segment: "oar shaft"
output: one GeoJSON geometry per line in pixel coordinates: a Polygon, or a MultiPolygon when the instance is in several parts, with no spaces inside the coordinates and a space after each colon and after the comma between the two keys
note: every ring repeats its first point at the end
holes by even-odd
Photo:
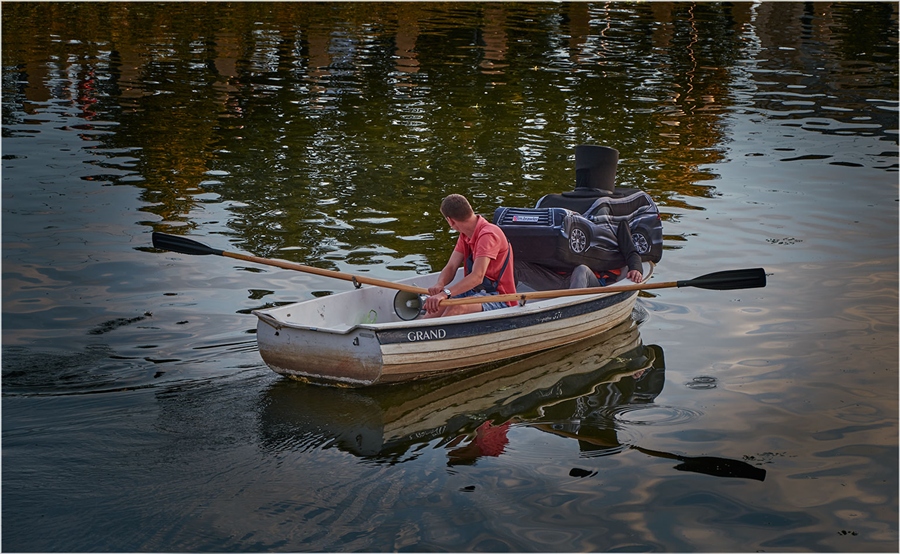
{"type": "Polygon", "coordinates": [[[223,251],[222,256],[230,258],[277,267],[284,269],[300,271],[321,276],[339,279],[361,284],[365,284],[420,294],[428,294],[427,289],[378,279],[307,266],[286,261],[264,258],[227,251],[223,251]]]}
{"type": "Polygon", "coordinates": [[[276,260],[215,249],[187,237],[178,236],[155,232],[151,235],[154,247],[175,252],[191,255],[217,255],[259,264],[266,265],[349,281],[359,284],[367,284],[380,287],[420,294],[427,294],[427,290],[423,288],[367,277],[358,276],[330,270],[317,268],[280,260],[276,260]]]}
{"type": "Polygon", "coordinates": [[[584,295],[610,294],[630,291],[682,287],[695,287],[714,290],[729,290],[762,287],[766,285],[765,269],[760,268],[752,269],[728,270],[709,274],[689,280],[653,283],[646,283],[613,286],[598,288],[585,288],[552,290],[452,299],[442,301],[440,305],[474,304],[492,302],[509,302],[584,295]]]}
{"type": "Polygon", "coordinates": [[[493,302],[511,302],[574,296],[608,294],[640,290],[677,287],[677,282],[665,282],[667,283],[640,284],[606,287],[567,289],[527,292],[508,294],[457,298],[453,298],[441,301],[440,305],[445,306],[486,303],[493,302]]]}

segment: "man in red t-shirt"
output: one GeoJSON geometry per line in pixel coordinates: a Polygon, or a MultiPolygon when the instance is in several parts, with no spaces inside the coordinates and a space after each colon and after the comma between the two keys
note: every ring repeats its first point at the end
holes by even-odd
{"type": "Polygon", "coordinates": [[[451,194],[442,201],[440,209],[451,228],[460,233],[457,243],[447,263],[441,272],[435,285],[429,288],[429,296],[425,303],[426,318],[463,314],[515,306],[515,302],[506,303],[496,302],[450,306],[440,306],[440,301],[455,296],[459,297],[483,295],[516,293],[512,250],[502,230],[482,217],[475,214],[467,199],[460,194],[451,194]],[[465,277],[456,283],[450,284],[461,266],[465,266],[465,277]]]}

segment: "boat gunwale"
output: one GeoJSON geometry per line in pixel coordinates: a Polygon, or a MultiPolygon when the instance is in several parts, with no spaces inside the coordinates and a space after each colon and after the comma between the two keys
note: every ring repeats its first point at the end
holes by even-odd
{"type": "MultiPolygon", "coordinates": [[[[553,298],[530,300],[518,305],[490,311],[427,319],[419,318],[406,321],[396,321],[380,323],[359,323],[342,327],[326,327],[286,321],[277,318],[270,313],[294,306],[323,299],[324,298],[313,298],[279,306],[251,311],[261,321],[277,329],[287,328],[305,331],[327,333],[337,335],[346,335],[363,330],[375,333],[423,327],[444,326],[511,318],[519,319],[522,317],[556,309],[561,309],[611,296],[620,295],[630,296],[639,292],[635,290],[618,292],[614,291],[604,292],[600,289],[598,293],[553,298]]],[[[326,298],[335,298],[356,293],[356,288],[331,295],[326,298]]],[[[649,270],[646,274],[647,279],[652,274],[655,264],[649,263],[649,270]]],[[[397,282],[412,281],[418,277],[411,277],[397,282]]]]}
{"type": "MultiPolygon", "coordinates": [[[[345,335],[356,330],[364,329],[375,332],[386,330],[404,329],[412,327],[428,327],[458,323],[469,323],[487,320],[522,316],[583,303],[587,301],[603,297],[628,293],[634,291],[624,291],[620,293],[609,293],[582,295],[566,297],[567,302],[552,302],[560,299],[544,299],[531,301],[524,305],[516,306],[484,312],[429,319],[417,319],[406,321],[399,321],[380,323],[360,323],[344,328],[308,325],[280,320],[263,310],[253,310],[252,313],[262,321],[276,328],[288,328],[345,335]]],[[[279,308],[301,303],[300,302],[278,307],[279,308]]]]}

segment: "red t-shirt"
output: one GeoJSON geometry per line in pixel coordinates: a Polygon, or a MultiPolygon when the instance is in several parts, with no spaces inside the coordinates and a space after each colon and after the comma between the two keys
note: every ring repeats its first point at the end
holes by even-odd
{"type": "MultiPolygon", "coordinates": [[[[475,230],[471,238],[467,238],[464,234],[460,233],[455,249],[463,254],[467,258],[471,255],[473,260],[482,257],[487,257],[491,260],[484,276],[492,281],[496,281],[505,262],[506,266],[497,287],[498,294],[511,294],[516,292],[513,265],[513,253],[503,231],[497,226],[490,223],[481,216],[477,216],[478,220],[475,230]],[[505,261],[509,251],[509,262],[505,261]]],[[[508,302],[512,307],[517,302],[508,302]]],[[[465,274],[469,273],[467,268],[465,274]]]]}

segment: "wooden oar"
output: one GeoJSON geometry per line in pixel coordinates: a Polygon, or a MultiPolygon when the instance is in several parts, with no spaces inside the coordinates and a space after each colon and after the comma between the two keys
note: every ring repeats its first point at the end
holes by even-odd
{"type": "Polygon", "coordinates": [[[348,274],[336,271],[312,267],[285,261],[264,258],[216,249],[185,237],[170,235],[158,232],[152,232],[152,239],[153,246],[160,249],[191,255],[217,255],[235,259],[328,277],[350,281],[356,284],[366,284],[419,294],[428,294],[428,289],[372,278],[348,274]]]}
{"type": "MultiPolygon", "coordinates": [[[[509,302],[583,295],[606,294],[638,290],[681,287],[695,287],[714,290],[726,290],[765,287],[766,283],[765,271],[761,268],[715,272],[689,280],[657,283],[647,283],[597,288],[584,288],[526,292],[511,294],[448,299],[442,301],[440,305],[451,305],[493,302],[509,302]]],[[[359,284],[365,284],[418,294],[428,294],[428,289],[372,278],[348,274],[336,271],[312,267],[285,261],[264,258],[216,249],[185,237],[152,232],[152,241],[155,248],[191,255],[218,255],[235,259],[349,281],[359,284]]]]}
{"type": "Polygon", "coordinates": [[[442,301],[440,305],[449,305],[472,304],[492,302],[506,302],[553,298],[571,296],[606,294],[638,290],[681,287],[695,287],[714,290],[727,290],[766,287],[766,277],[765,270],[761,268],[729,270],[707,274],[693,279],[669,282],[634,284],[630,285],[537,291],[508,294],[461,298],[455,298],[442,301]]]}

